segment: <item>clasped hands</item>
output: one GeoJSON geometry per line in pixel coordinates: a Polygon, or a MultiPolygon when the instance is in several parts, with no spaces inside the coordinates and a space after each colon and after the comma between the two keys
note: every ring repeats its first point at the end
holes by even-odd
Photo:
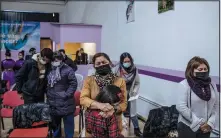
{"type": "Polygon", "coordinates": [[[211,127],[206,123],[205,123],[200,126],[200,130],[204,133],[212,132],[211,131],[211,127]]]}
{"type": "Polygon", "coordinates": [[[111,116],[112,116],[115,111],[113,106],[108,103],[100,103],[99,108],[101,110],[100,115],[105,118],[107,118],[111,116]]]}

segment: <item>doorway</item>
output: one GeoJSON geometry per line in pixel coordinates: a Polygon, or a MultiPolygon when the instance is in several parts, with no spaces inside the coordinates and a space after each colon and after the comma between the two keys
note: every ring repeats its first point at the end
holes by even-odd
{"type": "Polygon", "coordinates": [[[40,41],[40,50],[45,49],[43,48],[48,48],[53,49],[53,41],[49,38],[41,38],[40,41]]]}

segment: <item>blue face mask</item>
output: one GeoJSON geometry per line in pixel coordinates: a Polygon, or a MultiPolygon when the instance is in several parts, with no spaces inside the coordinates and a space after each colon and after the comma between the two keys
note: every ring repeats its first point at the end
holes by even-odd
{"type": "Polygon", "coordinates": [[[55,62],[57,61],[55,61],[51,63],[53,65],[51,66],[57,67],[61,65],[61,62],[59,61],[55,62]]]}
{"type": "Polygon", "coordinates": [[[131,65],[131,63],[123,63],[123,65],[125,68],[129,68],[131,65]]]}

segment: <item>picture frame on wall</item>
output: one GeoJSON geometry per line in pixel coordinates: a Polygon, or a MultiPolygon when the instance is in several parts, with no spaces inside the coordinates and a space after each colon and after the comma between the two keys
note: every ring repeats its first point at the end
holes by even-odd
{"type": "Polygon", "coordinates": [[[134,6],[135,0],[126,0],[127,5],[126,14],[126,22],[128,23],[136,21],[135,20],[135,7],[134,6]]]}
{"type": "Polygon", "coordinates": [[[162,13],[172,10],[174,10],[174,0],[158,0],[158,12],[159,14],[162,13]]]}

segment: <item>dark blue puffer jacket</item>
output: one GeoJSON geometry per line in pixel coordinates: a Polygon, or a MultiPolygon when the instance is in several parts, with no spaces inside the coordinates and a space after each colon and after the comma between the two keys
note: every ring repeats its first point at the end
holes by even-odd
{"type": "Polygon", "coordinates": [[[61,80],[56,83],[53,87],[48,86],[47,95],[47,101],[50,106],[51,110],[51,114],[54,115],[58,116],[62,116],[74,113],[76,107],[75,104],[74,98],[74,94],[77,88],[77,79],[76,79],[74,70],[70,67],[68,65],[64,64],[60,69],[61,80]]]}

